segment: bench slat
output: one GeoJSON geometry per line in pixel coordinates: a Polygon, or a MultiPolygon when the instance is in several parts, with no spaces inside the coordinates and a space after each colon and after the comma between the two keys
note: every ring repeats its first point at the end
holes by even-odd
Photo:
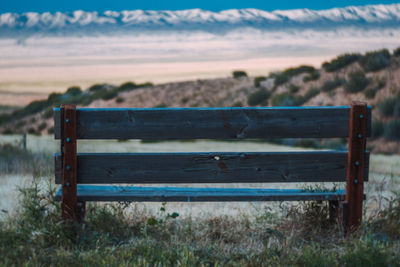
{"type": "MultiPolygon", "coordinates": [[[[135,201],[158,202],[201,202],[224,201],[288,201],[311,200],[344,200],[345,196],[344,190],[338,190],[335,192],[309,192],[298,189],[273,189],[239,188],[213,188],[159,187],[133,187],[111,186],[98,186],[78,185],[78,201],[135,201]]],[[[56,196],[57,201],[61,199],[61,189],[56,196]]]]}
{"type": "MultiPolygon", "coordinates": [[[[171,139],[237,139],[260,138],[317,138],[348,137],[350,107],[290,107],[234,108],[187,108],[119,109],[89,109],[83,108],[77,109],[77,139],[139,139],[148,140],[171,139]]],[[[55,138],[60,139],[60,109],[55,108],[55,138]]],[[[367,127],[367,133],[369,137],[371,121],[371,110],[368,106],[367,127]]]]}
{"type": "MultiPolygon", "coordinates": [[[[134,153],[78,154],[78,166],[77,179],[79,184],[87,184],[134,183],[138,184],[167,183],[245,183],[300,182],[335,182],[346,181],[347,151],[310,151],[308,152],[243,152],[179,153],[134,153]]],[[[61,158],[59,153],[56,157],[56,183],[61,183],[61,158]]],[[[368,181],[369,152],[366,152],[365,159],[366,176],[363,180],[368,181]]]]}

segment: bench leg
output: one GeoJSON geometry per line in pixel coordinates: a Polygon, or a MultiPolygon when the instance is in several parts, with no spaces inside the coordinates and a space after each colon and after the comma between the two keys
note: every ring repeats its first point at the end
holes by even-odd
{"type": "Polygon", "coordinates": [[[75,213],[76,219],[77,222],[81,224],[83,223],[86,212],[86,202],[84,201],[78,201],[77,204],[75,213]]]}

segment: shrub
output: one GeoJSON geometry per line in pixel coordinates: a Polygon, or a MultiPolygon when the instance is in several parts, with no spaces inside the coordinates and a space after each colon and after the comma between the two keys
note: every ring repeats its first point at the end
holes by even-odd
{"type": "Polygon", "coordinates": [[[271,99],[271,105],[274,106],[294,106],[296,102],[294,98],[288,93],[287,92],[283,93],[274,95],[271,99]]]}
{"type": "Polygon", "coordinates": [[[309,100],[320,93],[320,90],[314,87],[311,87],[306,93],[304,96],[303,101],[303,103],[307,102],[309,100]]]}
{"type": "Polygon", "coordinates": [[[233,78],[235,78],[248,77],[247,73],[245,71],[239,70],[234,71],[232,72],[233,78]]]}
{"type": "Polygon", "coordinates": [[[319,146],[317,142],[315,140],[311,139],[299,139],[295,144],[295,146],[299,147],[308,148],[319,148],[319,146]]]}
{"type": "Polygon", "coordinates": [[[319,79],[320,75],[318,71],[314,71],[303,78],[303,82],[305,82],[314,81],[319,79]]]}
{"type": "Polygon", "coordinates": [[[260,86],[262,81],[266,80],[266,77],[264,76],[258,76],[256,77],[255,77],[254,81],[254,85],[255,87],[259,87],[260,86]]]}
{"type": "Polygon", "coordinates": [[[42,131],[43,130],[47,127],[47,123],[46,122],[42,122],[38,127],[38,131],[42,131]]]}
{"type": "Polygon", "coordinates": [[[165,103],[161,103],[161,104],[155,106],[154,108],[167,108],[168,107],[165,103]]]}
{"type": "Polygon", "coordinates": [[[376,89],[379,90],[383,88],[384,86],[385,88],[386,82],[383,78],[381,79],[377,79],[376,82],[376,89]]]}
{"type": "Polygon", "coordinates": [[[345,86],[345,91],[349,93],[356,93],[364,90],[368,84],[370,82],[369,81],[365,75],[364,72],[360,71],[356,71],[348,74],[348,79],[345,86]]]}
{"type": "Polygon", "coordinates": [[[53,108],[51,108],[47,110],[43,113],[42,117],[45,119],[51,118],[54,114],[53,108]]]}
{"type": "Polygon", "coordinates": [[[372,120],[371,131],[371,138],[374,139],[378,138],[382,136],[384,132],[384,125],[382,121],[378,120],[374,120],[373,122],[372,120]]]}
{"type": "Polygon", "coordinates": [[[376,93],[376,91],[372,88],[368,88],[370,89],[366,89],[364,92],[365,97],[368,99],[373,99],[375,97],[376,93]]]}
{"type": "Polygon", "coordinates": [[[232,106],[233,107],[242,107],[243,106],[241,102],[239,101],[237,101],[233,103],[232,106]]]}
{"type": "Polygon", "coordinates": [[[361,55],[357,53],[352,53],[354,54],[345,54],[341,55],[329,62],[324,62],[322,66],[327,72],[333,72],[341,69],[360,59],[361,55]]]}
{"type": "Polygon", "coordinates": [[[139,87],[134,83],[132,82],[126,82],[122,84],[118,87],[118,91],[128,91],[133,90],[139,87]]]}
{"type": "Polygon", "coordinates": [[[72,96],[77,96],[81,94],[82,92],[81,88],[77,86],[73,86],[69,88],[68,88],[66,92],[66,94],[68,94],[72,96]]]}
{"type": "Polygon", "coordinates": [[[116,103],[122,103],[126,100],[122,97],[117,97],[116,99],[116,103]]]}
{"type": "Polygon", "coordinates": [[[395,57],[399,57],[400,55],[400,47],[396,48],[393,52],[393,54],[395,57]]]}
{"type": "Polygon", "coordinates": [[[343,85],[345,82],[345,80],[337,77],[334,79],[325,81],[321,88],[322,91],[324,92],[328,92],[332,91],[338,87],[343,85]]]}
{"type": "Polygon", "coordinates": [[[49,127],[47,131],[49,135],[50,134],[54,134],[54,127],[49,127]]]}
{"type": "Polygon", "coordinates": [[[360,63],[364,70],[367,72],[380,70],[388,66],[390,62],[390,52],[386,49],[381,49],[383,50],[374,51],[366,53],[360,60],[360,63]]]}
{"type": "Polygon", "coordinates": [[[294,68],[289,68],[279,73],[276,73],[272,75],[275,79],[274,80],[274,85],[277,86],[281,85],[285,83],[291,79],[293,77],[299,75],[303,73],[312,73],[316,71],[314,67],[305,65],[301,65],[301,66],[294,68]]]}
{"type": "Polygon", "coordinates": [[[289,87],[289,91],[292,95],[293,94],[297,93],[300,89],[300,87],[293,84],[292,83],[289,87]]]}
{"type": "Polygon", "coordinates": [[[91,92],[96,92],[104,89],[105,85],[106,84],[95,84],[93,85],[87,89],[91,92]]]}
{"type": "Polygon", "coordinates": [[[400,94],[395,97],[387,98],[377,103],[377,106],[381,115],[384,117],[390,117],[395,115],[400,116],[400,94]]]}
{"type": "Polygon", "coordinates": [[[384,131],[384,135],[385,139],[392,141],[399,141],[400,139],[400,119],[394,119],[396,120],[392,120],[387,123],[385,128],[384,131]]]}
{"type": "Polygon", "coordinates": [[[248,96],[248,105],[252,106],[261,105],[267,105],[267,101],[271,95],[270,92],[263,88],[253,93],[248,96]]]}

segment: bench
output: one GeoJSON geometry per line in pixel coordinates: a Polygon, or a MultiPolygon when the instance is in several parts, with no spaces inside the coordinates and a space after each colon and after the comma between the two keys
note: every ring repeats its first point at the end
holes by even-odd
{"type": "Polygon", "coordinates": [[[152,108],[148,109],[130,108],[109,108],[105,109],[85,108],[77,108],[73,105],[63,105],[59,108],[55,108],[54,126],[56,139],[60,139],[61,153],[55,154],[55,182],[62,185],[56,196],[61,201],[62,219],[81,222],[85,212],[85,201],[154,201],[158,202],[177,201],[191,202],[198,201],[329,201],[332,216],[336,216],[340,209],[346,227],[356,227],[360,225],[362,217],[363,183],[368,180],[369,153],[366,149],[366,137],[370,134],[371,122],[371,108],[362,102],[353,102],[351,106],[329,107],[269,107],[247,108],[152,108]],[[140,139],[144,140],[199,139],[267,139],[270,138],[348,138],[348,151],[263,152],[157,153],[77,153],[77,139],[140,139]],[[338,190],[334,192],[324,192],[295,189],[203,188],[121,186],[121,184],[174,184],[253,183],[298,183],[301,182],[346,182],[346,190],[338,190]]]}

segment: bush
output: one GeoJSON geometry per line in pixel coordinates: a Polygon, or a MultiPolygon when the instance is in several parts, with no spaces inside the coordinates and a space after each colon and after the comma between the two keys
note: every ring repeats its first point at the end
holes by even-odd
{"type": "Polygon", "coordinates": [[[303,101],[303,103],[307,102],[309,100],[320,93],[320,90],[314,87],[311,87],[306,93],[304,96],[303,101]]]}
{"type": "Polygon", "coordinates": [[[241,102],[239,101],[237,101],[233,103],[232,106],[233,107],[242,107],[243,106],[241,102]]]}
{"type": "Polygon", "coordinates": [[[314,81],[319,79],[320,75],[318,71],[315,71],[311,73],[303,78],[303,82],[305,82],[314,81]]]}
{"type": "Polygon", "coordinates": [[[117,97],[116,99],[116,103],[122,103],[126,100],[122,97],[117,97]]]}
{"type": "Polygon", "coordinates": [[[81,94],[82,94],[82,92],[81,88],[77,86],[73,86],[73,87],[68,88],[66,92],[66,94],[68,94],[72,96],[77,96],[81,94]]]}
{"type": "Polygon", "coordinates": [[[42,122],[38,127],[38,130],[39,132],[43,130],[47,127],[47,123],[46,122],[42,122]]]}
{"type": "Polygon", "coordinates": [[[383,50],[374,51],[366,53],[360,60],[360,63],[364,70],[367,72],[380,70],[388,66],[390,62],[390,52],[386,49],[381,49],[383,50]]]}
{"type": "Polygon", "coordinates": [[[374,89],[370,88],[366,90],[365,90],[364,94],[367,99],[371,99],[375,98],[376,92],[374,89]]]}
{"type": "Polygon", "coordinates": [[[296,103],[295,98],[290,95],[290,94],[286,92],[284,93],[274,95],[271,99],[271,105],[274,106],[294,106],[296,103]]]}
{"type": "Polygon", "coordinates": [[[316,71],[314,67],[305,65],[300,66],[295,68],[290,68],[286,69],[283,71],[282,72],[273,74],[272,77],[274,77],[274,86],[278,86],[283,84],[290,80],[293,77],[299,75],[303,73],[313,73],[316,71]]]}
{"type": "Polygon", "coordinates": [[[235,79],[243,77],[248,77],[247,73],[245,71],[239,70],[234,71],[232,72],[233,78],[237,78],[235,79]]]}
{"type": "Polygon", "coordinates": [[[126,82],[122,84],[118,87],[118,91],[128,91],[133,90],[137,88],[137,85],[135,83],[131,82],[126,82]]]}
{"type": "Polygon", "coordinates": [[[385,139],[392,141],[399,141],[400,139],[400,119],[394,119],[396,120],[392,120],[387,123],[385,128],[384,131],[384,135],[385,139]]]}
{"type": "Polygon", "coordinates": [[[364,72],[360,71],[356,71],[348,74],[348,79],[345,86],[345,91],[349,93],[356,93],[364,90],[369,83],[369,81],[365,75],[364,72]]]}
{"type": "Polygon", "coordinates": [[[91,92],[96,92],[104,89],[105,85],[106,84],[95,84],[93,85],[87,89],[91,92]]]}
{"type": "Polygon", "coordinates": [[[378,107],[380,113],[383,117],[400,116],[400,94],[395,97],[387,98],[377,103],[377,107],[378,107]]]}
{"type": "Polygon", "coordinates": [[[400,55],[400,47],[396,48],[393,52],[393,54],[395,57],[399,57],[400,55]]]}
{"type": "Polygon", "coordinates": [[[54,127],[49,127],[47,131],[49,135],[50,134],[54,134],[54,127]]]}
{"type": "Polygon", "coordinates": [[[322,91],[324,92],[328,92],[332,91],[338,87],[343,85],[344,83],[345,85],[345,80],[337,77],[334,79],[325,81],[321,88],[322,91]]]}
{"type": "Polygon", "coordinates": [[[248,105],[252,106],[261,105],[267,105],[267,101],[271,95],[270,92],[265,89],[259,89],[259,90],[253,93],[248,96],[248,105]]]}
{"type": "Polygon", "coordinates": [[[378,138],[382,136],[384,132],[384,125],[382,121],[378,120],[374,120],[373,122],[372,120],[371,131],[371,138],[374,139],[378,138]]]}
{"type": "Polygon", "coordinates": [[[47,110],[43,113],[42,117],[45,119],[51,118],[54,114],[53,108],[51,108],[47,110]]]}
{"type": "Polygon", "coordinates": [[[266,80],[266,77],[264,76],[258,76],[256,77],[255,77],[254,81],[254,85],[255,87],[259,87],[260,86],[262,81],[266,80]]]}
{"type": "Polygon", "coordinates": [[[329,62],[324,62],[322,66],[327,72],[332,72],[337,71],[343,68],[360,59],[361,55],[357,53],[356,54],[352,53],[354,54],[345,54],[341,55],[329,62]]]}
{"type": "Polygon", "coordinates": [[[289,91],[292,95],[293,94],[297,93],[300,89],[300,87],[293,84],[292,83],[289,87],[289,91]]]}

